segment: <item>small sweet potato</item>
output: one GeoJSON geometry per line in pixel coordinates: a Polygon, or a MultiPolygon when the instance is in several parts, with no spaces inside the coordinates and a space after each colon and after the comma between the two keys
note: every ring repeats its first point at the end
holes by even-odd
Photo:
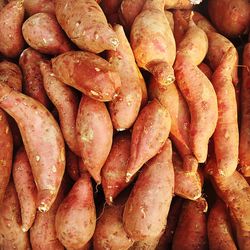
{"type": "Polygon", "coordinates": [[[28,232],[23,232],[20,224],[21,220],[20,209],[19,203],[16,191],[13,182],[9,182],[4,198],[3,202],[0,207],[0,248],[4,250],[4,249],[8,250],[15,249],[25,250],[30,249],[30,244],[29,239],[28,232]]]}
{"type": "Polygon", "coordinates": [[[84,162],[84,165],[95,180],[99,185],[101,182],[101,170],[108,156],[111,149],[112,143],[113,129],[111,119],[107,109],[104,103],[94,100],[86,96],[83,96],[80,103],[77,116],[76,123],[77,139],[82,158],[84,162]]]}
{"type": "Polygon", "coordinates": [[[161,148],[164,144],[168,137],[170,131],[171,123],[171,119],[169,114],[167,110],[157,99],[153,99],[153,101],[146,105],[141,111],[133,127],[132,134],[131,144],[130,155],[129,161],[127,166],[126,181],[129,181],[143,165],[145,163],[159,152],[161,148]]]}
{"type": "Polygon", "coordinates": [[[40,69],[40,61],[44,61],[44,57],[38,52],[32,48],[28,48],[24,50],[20,56],[19,60],[19,64],[22,70],[24,78],[24,85],[23,87],[24,93],[40,102],[41,103],[46,107],[48,108],[50,106],[50,102],[43,85],[43,80],[40,69]]]}
{"type": "Polygon", "coordinates": [[[46,13],[37,13],[28,18],[24,23],[22,27],[22,31],[24,38],[28,45],[36,50],[41,53],[47,54],[54,55],[60,54],[71,50],[70,44],[66,36],[63,32],[54,15],[46,13]]]}
{"type": "Polygon", "coordinates": [[[140,83],[141,79],[138,73],[139,70],[135,62],[135,59],[132,50],[121,25],[114,25],[114,31],[115,31],[120,43],[116,51],[109,51],[108,54],[109,61],[116,69],[120,76],[121,82],[121,87],[118,95],[113,101],[109,103],[109,109],[113,125],[115,129],[119,131],[127,129],[131,127],[136,119],[138,115],[140,109],[142,97],[141,88],[140,83]]]}
{"type": "Polygon", "coordinates": [[[92,98],[99,101],[110,101],[117,96],[119,90],[121,85],[120,78],[119,74],[115,70],[112,65],[102,58],[92,53],[80,51],[73,51],[71,52],[67,52],[52,59],[52,64],[53,70],[55,74],[62,82],[75,88],[92,98]]]}
{"type": "Polygon", "coordinates": [[[209,248],[215,250],[237,250],[237,248],[233,238],[231,225],[230,224],[230,219],[225,205],[222,201],[218,200],[217,200],[213,207],[211,209],[208,218],[207,228],[208,232],[209,248]]]}
{"type": "Polygon", "coordinates": [[[56,0],[56,8],[55,10],[57,19],[61,26],[64,30],[68,36],[80,49],[85,50],[96,53],[99,53],[105,50],[116,50],[117,46],[119,45],[119,41],[116,36],[115,32],[109,27],[105,16],[101,8],[95,0],[56,0]]]}
{"type": "Polygon", "coordinates": [[[200,198],[195,201],[184,201],[176,230],[174,235],[172,249],[175,250],[195,250],[193,249],[206,250],[207,248],[207,229],[206,214],[208,206],[206,201],[204,198],[200,198]]]}
{"type": "Polygon", "coordinates": [[[167,140],[160,153],[157,155],[146,164],[139,176],[135,184],[125,205],[123,216],[124,228],[125,230],[132,239],[136,241],[145,241],[158,238],[158,241],[164,231],[170,206],[172,200],[174,188],[174,174],[172,160],[172,148],[171,141],[167,140]]]}
{"type": "Polygon", "coordinates": [[[89,174],[85,173],[84,175],[77,180],[67,196],[62,202],[59,207],[56,214],[55,224],[57,237],[64,246],[68,249],[80,249],[84,247],[92,237],[94,233],[96,224],[96,216],[95,205],[93,197],[93,191],[89,174]]]}
{"type": "Polygon", "coordinates": [[[29,16],[31,16],[37,13],[46,13],[55,14],[55,0],[24,0],[24,6],[25,10],[29,16]]]}
{"type": "Polygon", "coordinates": [[[76,120],[78,109],[79,102],[76,92],[70,87],[63,83],[55,77],[53,73],[52,68],[49,62],[43,62],[43,60],[40,64],[41,73],[43,77],[44,87],[47,94],[51,101],[57,109],[59,115],[60,125],[61,130],[65,140],[71,151],[75,153],[76,155],[81,156],[80,152],[76,138],[76,120]]]}
{"type": "Polygon", "coordinates": [[[59,127],[53,117],[43,105],[31,98],[12,89],[0,81],[0,107],[4,109],[7,113],[13,117],[17,123],[21,133],[25,148],[27,154],[31,165],[34,178],[38,191],[37,206],[40,211],[48,211],[55,199],[64,173],[65,165],[65,154],[63,137],[59,127]]]}
{"type": "Polygon", "coordinates": [[[22,31],[21,29],[24,18],[24,12],[23,1],[21,0],[16,0],[18,1],[13,1],[7,4],[0,12],[0,51],[4,56],[9,57],[14,57],[18,56],[21,52],[24,46],[24,40],[22,35],[22,31]]]}
{"type": "Polygon", "coordinates": [[[13,164],[13,168],[12,172],[13,178],[19,201],[21,210],[22,224],[22,230],[25,232],[29,230],[33,223],[35,219],[36,211],[36,205],[37,191],[36,186],[34,181],[30,164],[26,153],[23,147],[21,147],[16,154],[13,164]]]}

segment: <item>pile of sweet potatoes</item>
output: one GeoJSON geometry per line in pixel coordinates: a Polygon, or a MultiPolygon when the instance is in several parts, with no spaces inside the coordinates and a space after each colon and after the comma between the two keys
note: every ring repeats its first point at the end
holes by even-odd
{"type": "Polygon", "coordinates": [[[0,249],[68,250],[207,250],[250,250],[250,11],[249,0],[118,0],[1,0],[0,5],[0,244],[0,249]]]}

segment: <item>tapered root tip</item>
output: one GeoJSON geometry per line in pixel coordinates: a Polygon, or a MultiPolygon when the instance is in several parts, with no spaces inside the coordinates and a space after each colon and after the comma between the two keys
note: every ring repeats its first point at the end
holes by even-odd
{"type": "Polygon", "coordinates": [[[43,213],[47,212],[49,209],[48,205],[43,202],[42,202],[38,208],[39,211],[43,213]]]}

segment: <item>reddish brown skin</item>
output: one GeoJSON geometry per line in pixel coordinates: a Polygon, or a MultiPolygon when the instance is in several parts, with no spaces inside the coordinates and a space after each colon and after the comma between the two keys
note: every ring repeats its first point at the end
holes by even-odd
{"type": "Polygon", "coordinates": [[[119,23],[119,20],[118,13],[117,13],[123,0],[102,0],[101,2],[101,6],[104,13],[106,17],[107,18],[109,23],[119,23]],[[118,22],[115,22],[114,18],[118,20],[118,22]]]}
{"type": "Polygon", "coordinates": [[[22,31],[24,38],[28,45],[36,50],[41,53],[53,55],[57,55],[71,50],[71,46],[66,36],[63,32],[54,15],[46,13],[37,13],[28,18],[24,23],[22,27],[22,31]]]}
{"type": "Polygon", "coordinates": [[[152,73],[156,80],[164,87],[174,82],[175,78],[174,76],[174,72],[172,67],[175,59],[176,53],[176,47],[174,38],[173,33],[164,12],[164,0],[158,1],[147,1],[143,8],[141,12],[136,18],[132,26],[130,36],[131,47],[132,47],[138,66],[147,70],[152,73]]]}
{"type": "Polygon", "coordinates": [[[231,37],[237,37],[245,33],[249,30],[250,18],[250,8],[248,0],[224,0],[218,1],[214,0],[210,0],[208,3],[208,12],[210,17],[212,21],[221,33],[231,37]]]}
{"type": "Polygon", "coordinates": [[[22,70],[24,78],[24,84],[23,89],[24,93],[42,103],[45,107],[49,108],[50,104],[50,102],[43,85],[43,80],[40,69],[40,61],[44,61],[44,57],[38,52],[31,48],[28,48],[24,50],[20,56],[19,60],[19,64],[22,70]]]}
{"type": "Polygon", "coordinates": [[[31,165],[34,178],[38,191],[37,206],[40,211],[48,211],[56,198],[64,172],[65,166],[65,153],[63,137],[59,127],[53,117],[43,105],[31,98],[14,90],[2,83],[0,83],[0,107],[4,109],[7,113],[13,117],[17,123],[20,130],[26,151],[31,165]]]}
{"type": "Polygon", "coordinates": [[[246,66],[242,68],[242,75],[241,96],[241,119],[240,140],[239,155],[241,171],[245,176],[249,176],[250,178],[250,157],[249,153],[250,147],[250,43],[246,43],[243,54],[243,65],[246,66]]]}
{"type": "Polygon", "coordinates": [[[24,5],[25,11],[29,14],[27,15],[31,16],[37,13],[46,13],[55,14],[55,0],[24,0],[24,5]]]}
{"type": "Polygon", "coordinates": [[[85,246],[92,237],[94,233],[96,224],[96,214],[94,201],[93,196],[93,191],[90,177],[86,172],[81,178],[77,180],[67,196],[62,202],[57,210],[55,223],[56,231],[57,236],[61,243],[68,249],[80,249],[85,246]]]}
{"type": "Polygon", "coordinates": [[[133,240],[138,241],[145,241],[157,238],[159,239],[164,231],[170,206],[172,199],[174,188],[174,174],[172,160],[172,148],[171,141],[167,140],[160,153],[157,155],[146,164],[139,176],[135,184],[125,205],[123,216],[124,229],[133,240]]]}
{"type": "Polygon", "coordinates": [[[0,37],[1,35],[0,44],[0,51],[4,56],[13,58],[19,55],[23,49],[24,45],[24,40],[23,38],[21,29],[24,17],[24,9],[23,4],[21,0],[16,0],[18,1],[13,1],[9,3],[1,10],[0,15],[0,37]]]}
{"type": "Polygon", "coordinates": [[[53,71],[58,78],[64,83],[77,89],[92,98],[99,101],[111,101],[115,97],[116,97],[121,85],[120,77],[111,64],[110,64],[105,60],[98,56],[92,53],[80,51],[71,51],[63,54],[53,59],[52,60],[52,65],[53,71]]]}
{"type": "Polygon", "coordinates": [[[202,63],[198,65],[198,68],[205,74],[207,78],[211,81],[213,73],[212,69],[206,64],[204,63],[202,63]]]}
{"type": "Polygon", "coordinates": [[[5,192],[6,189],[9,182],[9,180],[11,173],[12,164],[13,144],[13,139],[10,127],[8,121],[6,113],[1,109],[0,110],[0,138],[1,138],[0,142],[0,146],[1,150],[0,151],[0,173],[1,171],[0,180],[0,204],[2,204],[5,192]]]}
{"type": "Polygon", "coordinates": [[[116,69],[120,76],[121,80],[121,86],[120,91],[118,95],[113,101],[109,103],[109,109],[113,125],[115,129],[119,131],[127,129],[131,127],[136,119],[138,115],[140,109],[142,98],[142,92],[140,84],[141,79],[139,74],[139,70],[135,62],[135,59],[132,50],[121,25],[114,25],[114,31],[115,31],[120,43],[116,51],[108,51],[108,57],[109,61],[116,69]]]}
{"type": "Polygon", "coordinates": [[[227,210],[225,205],[222,201],[218,200],[216,202],[210,211],[208,218],[207,228],[208,232],[209,248],[215,250],[237,250],[237,248],[233,238],[229,215],[228,216],[227,210]]]}
{"type": "Polygon", "coordinates": [[[126,174],[127,166],[130,154],[131,136],[127,133],[118,133],[114,138],[111,150],[107,159],[102,169],[102,185],[106,200],[107,203],[112,203],[113,199],[115,199],[119,193],[129,185],[126,181],[126,174]]]}
{"type": "Polygon", "coordinates": [[[77,181],[80,176],[79,168],[79,164],[78,163],[79,159],[73,152],[68,149],[66,151],[66,170],[68,174],[73,181],[77,181]]]}
{"type": "Polygon", "coordinates": [[[196,201],[184,201],[176,230],[174,235],[172,249],[177,250],[181,249],[184,250],[193,250],[195,249],[204,250],[208,249],[207,240],[207,225],[206,218],[207,204],[205,198],[200,198],[196,201]]]}
{"type": "Polygon", "coordinates": [[[54,76],[50,62],[41,62],[40,67],[41,73],[43,77],[44,87],[47,94],[51,101],[57,109],[59,115],[60,125],[61,130],[65,140],[71,151],[75,153],[76,155],[81,156],[80,152],[76,138],[76,120],[78,109],[79,102],[77,94],[72,88],[66,85],[60,81],[54,76]]]}
{"type": "Polygon", "coordinates": [[[217,173],[226,176],[231,176],[236,169],[238,163],[239,134],[238,124],[237,105],[234,86],[232,82],[232,78],[230,73],[232,70],[232,61],[235,61],[235,55],[232,47],[224,56],[220,64],[215,71],[211,80],[215,89],[218,101],[218,120],[216,128],[213,136],[214,142],[214,147],[217,163],[217,173]]]}
{"type": "Polygon", "coordinates": [[[210,138],[214,132],[216,125],[218,117],[218,113],[217,98],[213,86],[207,77],[200,71],[198,67],[190,63],[189,59],[179,54],[177,54],[175,65],[175,73],[177,81],[178,86],[180,89],[188,104],[191,116],[190,135],[190,142],[191,148],[198,162],[202,163],[206,161],[208,150],[208,142],[210,138]]]}
{"type": "Polygon", "coordinates": [[[11,250],[12,249],[24,250],[31,249],[30,246],[29,237],[28,232],[23,232],[20,224],[21,220],[20,209],[19,203],[17,195],[13,182],[9,182],[4,198],[2,205],[1,203],[0,214],[0,243],[1,249],[11,250]]]}
{"type": "Polygon", "coordinates": [[[21,210],[22,224],[22,230],[25,232],[29,230],[33,223],[35,219],[36,211],[36,205],[37,191],[36,186],[34,181],[30,164],[26,153],[23,147],[21,147],[16,154],[13,164],[13,168],[12,172],[13,178],[19,201],[21,210]]]}
{"type": "Polygon", "coordinates": [[[101,8],[95,0],[84,0],[86,1],[78,0],[57,0],[56,3],[56,9],[55,9],[57,20],[68,36],[80,49],[89,51],[95,53],[99,53],[105,50],[114,50],[118,47],[119,42],[114,31],[109,27],[105,16],[101,8]]]}
{"type": "Polygon", "coordinates": [[[164,144],[168,137],[170,131],[171,123],[171,119],[167,109],[164,108],[157,99],[155,99],[145,106],[141,111],[133,127],[131,143],[130,156],[127,168],[126,181],[129,181],[134,174],[150,159],[156,155],[164,144]]]}
{"type": "Polygon", "coordinates": [[[104,103],[94,100],[86,96],[83,96],[80,103],[76,123],[77,139],[84,165],[95,180],[99,185],[101,182],[101,170],[108,156],[111,149],[112,143],[113,129],[111,119],[107,109],[104,103]]]}

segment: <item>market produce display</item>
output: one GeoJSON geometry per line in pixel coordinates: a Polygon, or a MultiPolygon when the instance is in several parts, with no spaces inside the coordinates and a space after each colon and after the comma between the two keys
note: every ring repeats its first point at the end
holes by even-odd
{"type": "Polygon", "coordinates": [[[0,250],[181,250],[250,250],[250,2],[245,0],[27,0],[0,0],[0,246],[0,250]]]}

